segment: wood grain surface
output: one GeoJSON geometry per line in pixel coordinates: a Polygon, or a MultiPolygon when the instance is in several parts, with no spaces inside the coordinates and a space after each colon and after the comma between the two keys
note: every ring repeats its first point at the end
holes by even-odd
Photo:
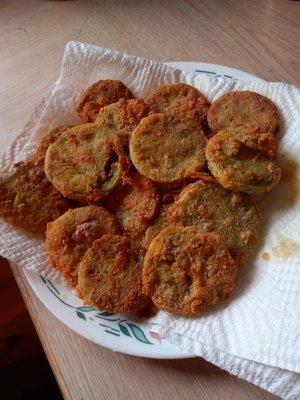
{"type": "MultiPolygon", "coordinates": [[[[0,152],[11,143],[27,121],[30,114],[58,75],[64,44],[69,40],[88,42],[160,61],[201,61],[227,65],[254,73],[269,81],[282,81],[299,85],[300,55],[299,45],[300,39],[300,3],[280,0],[238,0],[234,1],[218,0],[214,1],[178,0],[103,1],[89,0],[84,1],[0,0],[0,152]]],[[[111,399],[133,400],[138,399],[206,400],[225,399],[271,399],[275,397],[248,383],[233,377],[201,359],[170,361],[149,360],[126,356],[100,347],[82,338],[64,326],[43,307],[16,266],[11,266],[49,361],[65,398],[74,400],[111,399]]]]}

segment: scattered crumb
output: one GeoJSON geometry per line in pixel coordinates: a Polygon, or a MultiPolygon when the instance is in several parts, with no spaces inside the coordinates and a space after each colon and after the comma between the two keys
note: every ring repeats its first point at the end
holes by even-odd
{"type": "Polygon", "coordinates": [[[282,237],[278,242],[272,249],[275,256],[282,259],[287,259],[292,256],[299,250],[300,250],[300,244],[298,244],[286,237],[282,237]]]}
{"type": "Polygon", "coordinates": [[[270,254],[266,252],[265,251],[262,255],[262,257],[265,261],[269,261],[270,259],[270,254]]]}

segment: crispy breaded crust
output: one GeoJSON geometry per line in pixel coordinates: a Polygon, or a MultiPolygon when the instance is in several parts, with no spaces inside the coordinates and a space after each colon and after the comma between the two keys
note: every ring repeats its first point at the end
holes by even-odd
{"type": "Polygon", "coordinates": [[[85,252],[93,243],[97,239],[101,238],[105,234],[119,234],[119,229],[117,221],[113,215],[103,208],[91,204],[90,206],[82,207],[67,211],[57,219],[47,225],[46,238],[47,251],[53,266],[61,271],[71,286],[75,287],[77,283],[78,271],[78,265],[82,259],[85,252]]]}
{"type": "Polygon", "coordinates": [[[161,113],[148,116],[141,120],[139,124],[132,134],[130,142],[130,155],[133,163],[136,168],[141,174],[154,181],[160,183],[170,183],[178,181],[183,181],[189,178],[196,178],[205,166],[206,161],[204,153],[206,144],[206,140],[204,132],[194,119],[181,119],[180,117],[168,115],[161,113]]]}
{"type": "Polygon", "coordinates": [[[111,129],[113,138],[119,141],[126,155],[129,155],[129,143],[130,137],[133,131],[142,119],[149,114],[149,108],[142,99],[138,99],[128,100],[122,99],[116,103],[111,104],[102,108],[99,113],[96,119],[96,123],[111,129]]]}
{"type": "Polygon", "coordinates": [[[85,303],[96,307],[101,310],[106,310],[113,313],[123,312],[130,313],[134,313],[144,308],[148,303],[148,297],[142,294],[142,284],[141,280],[142,266],[142,252],[129,238],[122,236],[108,234],[95,241],[92,246],[85,254],[82,261],[79,266],[78,281],[78,286],[77,288],[85,303]]]}
{"type": "Polygon", "coordinates": [[[166,228],[153,239],[145,256],[142,276],[144,293],[151,296],[153,303],[160,309],[185,316],[195,316],[204,308],[210,305],[216,304],[227,299],[235,288],[235,283],[237,268],[226,246],[225,239],[216,233],[204,233],[194,226],[188,227],[171,226],[166,228]]]}
{"type": "Polygon", "coordinates": [[[241,262],[249,255],[258,236],[260,223],[257,209],[253,201],[249,196],[239,193],[234,193],[223,188],[211,177],[207,176],[207,179],[203,179],[191,184],[184,189],[177,200],[169,211],[169,222],[183,226],[196,226],[203,232],[217,232],[225,238],[229,250],[234,258],[241,262]]]}
{"type": "Polygon", "coordinates": [[[168,216],[168,212],[171,206],[170,204],[163,204],[159,212],[156,217],[147,228],[145,234],[143,238],[143,245],[147,250],[154,237],[155,237],[165,228],[170,224],[168,216]]]}
{"type": "Polygon", "coordinates": [[[146,99],[146,102],[154,113],[169,113],[177,115],[187,116],[196,119],[201,123],[203,123],[205,119],[210,105],[208,101],[200,91],[193,87],[184,83],[183,83],[160,86],[150,93],[146,99]]]}
{"type": "Polygon", "coordinates": [[[38,163],[40,162],[44,162],[44,160],[48,147],[57,140],[60,135],[67,130],[71,128],[71,126],[65,125],[61,126],[59,126],[49,131],[42,136],[32,157],[33,157],[34,161],[38,163]]]}
{"type": "Polygon", "coordinates": [[[276,161],[277,142],[274,136],[270,133],[261,133],[258,128],[250,126],[242,126],[238,127],[232,127],[225,130],[221,131],[210,139],[207,145],[206,152],[206,157],[208,162],[208,166],[211,172],[221,185],[226,188],[238,192],[243,192],[252,195],[261,195],[272,190],[278,184],[281,175],[281,171],[276,161]]]}
{"type": "Polygon", "coordinates": [[[126,99],[132,99],[135,97],[131,92],[121,81],[115,80],[100,80],[92,85],[85,91],[82,94],[78,102],[77,107],[77,114],[81,117],[83,122],[94,122],[101,108],[110,104],[114,103],[123,98],[126,99]]]}
{"type": "Polygon", "coordinates": [[[126,171],[123,175],[120,183],[108,196],[105,200],[106,207],[115,214],[126,236],[133,238],[142,234],[146,229],[150,222],[154,217],[159,207],[160,197],[158,192],[155,187],[154,183],[148,179],[142,176],[138,172],[130,171],[126,171]]]}
{"type": "Polygon", "coordinates": [[[17,163],[13,171],[0,177],[0,217],[12,225],[33,233],[45,233],[47,223],[55,219],[69,209],[72,205],[71,201],[63,197],[53,186],[46,177],[44,172],[43,163],[36,163],[32,160],[28,160],[30,161],[17,163]]]}
{"type": "Polygon", "coordinates": [[[266,97],[257,93],[249,91],[234,91],[226,94],[214,101],[208,111],[207,120],[210,128],[214,134],[229,127],[251,124],[257,126],[261,132],[269,132],[275,134],[278,129],[278,124],[279,116],[278,109],[272,101],[266,97]]]}
{"type": "Polygon", "coordinates": [[[120,179],[124,167],[123,156],[119,152],[112,140],[110,129],[94,124],[83,124],[72,128],[66,131],[48,148],[45,159],[45,171],[48,178],[59,191],[67,197],[84,201],[96,201],[103,197],[116,186],[120,179]]]}

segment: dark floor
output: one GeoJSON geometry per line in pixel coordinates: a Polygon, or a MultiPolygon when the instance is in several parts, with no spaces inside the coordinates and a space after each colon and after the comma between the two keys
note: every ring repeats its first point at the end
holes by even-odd
{"type": "Polygon", "coordinates": [[[50,400],[61,400],[62,397],[54,377],[36,333],[9,266],[3,259],[0,259],[0,366],[1,398],[9,400],[33,400],[37,399],[50,400]]]}

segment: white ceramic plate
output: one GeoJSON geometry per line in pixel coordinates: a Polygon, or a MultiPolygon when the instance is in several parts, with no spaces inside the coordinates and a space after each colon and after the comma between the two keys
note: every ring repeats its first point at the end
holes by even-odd
{"type": "Polygon", "coordinates": [[[196,72],[209,75],[241,80],[243,81],[260,82],[264,80],[257,76],[244,71],[243,71],[226,66],[208,63],[194,62],[168,62],[166,64],[176,69],[184,70],[188,72],[196,72]]]}
{"type": "MultiPolygon", "coordinates": [[[[25,271],[25,275],[32,288],[37,296],[50,312],[71,329],[86,338],[96,343],[113,350],[132,355],[150,358],[171,359],[188,358],[193,356],[182,351],[162,338],[155,332],[147,330],[137,322],[123,315],[113,315],[107,312],[102,312],[90,307],[84,306],[76,296],[73,291],[69,290],[62,286],[54,286],[52,282],[31,271],[25,271]]],[[[192,72],[196,71],[202,73],[247,81],[263,81],[259,77],[225,66],[196,62],[171,62],[167,64],[174,68],[192,72]]]]}

